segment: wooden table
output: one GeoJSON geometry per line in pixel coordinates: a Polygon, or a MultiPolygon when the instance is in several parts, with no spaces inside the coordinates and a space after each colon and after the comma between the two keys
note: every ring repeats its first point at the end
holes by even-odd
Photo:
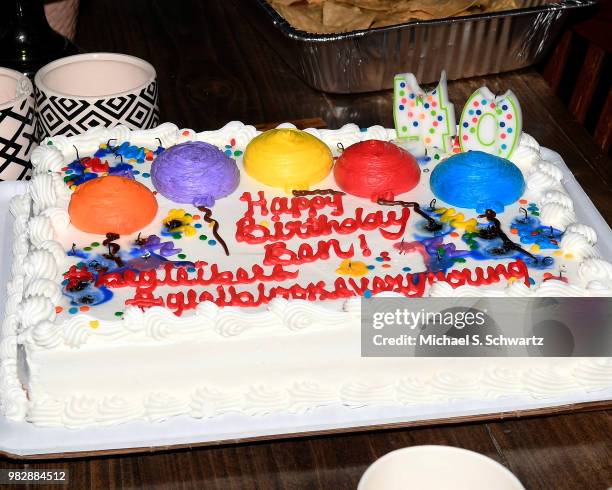
{"type": "MultiPolygon", "coordinates": [[[[602,410],[592,412],[435,427],[392,430],[139,455],[22,464],[0,459],[0,468],[49,468],[70,470],[71,488],[240,489],[305,488],[354,489],[362,473],[374,460],[393,449],[420,444],[441,444],[457,446],[484,453],[505,465],[530,489],[605,489],[612,486],[612,411],[602,410]]],[[[83,50],[125,52],[149,60],[157,69],[161,93],[162,119],[198,130],[218,128],[230,120],[258,123],[320,117],[333,129],[351,121],[363,126],[378,124],[392,126],[391,94],[387,92],[352,96],[336,96],[319,93],[304,85],[278,58],[241,13],[241,2],[226,0],[83,0],[77,42],[83,50]]],[[[612,215],[610,204],[611,177],[609,160],[598,151],[588,135],[569,115],[536,71],[526,70],[518,73],[454,82],[449,85],[450,99],[460,108],[473,90],[486,83],[496,94],[510,88],[519,96],[525,116],[525,129],[542,144],[558,151],[609,222],[612,215]]]]}

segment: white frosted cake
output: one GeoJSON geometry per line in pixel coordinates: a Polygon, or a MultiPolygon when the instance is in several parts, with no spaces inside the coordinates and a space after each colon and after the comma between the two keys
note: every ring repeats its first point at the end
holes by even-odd
{"type": "Polygon", "coordinates": [[[415,158],[382,143],[396,139],[396,131],[378,126],[363,129],[351,124],[336,130],[283,130],[262,136],[254,127],[233,121],[220,130],[197,133],[168,123],[148,132],[98,128],[78,137],[50,137],[33,153],[34,174],[26,194],[13,199],[10,209],[15,219],[12,272],[0,344],[0,405],[6,417],[45,426],[83,427],[138,420],[159,421],[177,415],[212,417],[232,410],[258,417],[277,412],[298,412],[326,405],[426,404],[459,398],[488,398],[519,394],[540,397],[601,389],[612,386],[612,363],[604,359],[363,358],[360,354],[360,297],[394,294],[404,296],[611,296],[612,265],[599,257],[596,232],[587,224],[576,222],[572,200],[564,189],[560,160],[544,161],[538,142],[524,133],[509,159],[523,181],[519,198],[492,211],[485,201],[469,207],[452,206],[433,193],[430,178],[437,167],[462,154],[457,147],[415,158]],[[377,142],[357,148],[374,154],[372,163],[382,175],[389,170],[393,183],[368,196],[370,180],[359,181],[363,154],[348,155],[352,145],[368,140],[377,142]],[[390,170],[378,161],[380,150],[395,152],[390,170]],[[197,174],[198,159],[210,158],[207,177],[197,174]],[[221,150],[212,157],[210,145],[177,146],[189,142],[206,142],[221,150]]]}

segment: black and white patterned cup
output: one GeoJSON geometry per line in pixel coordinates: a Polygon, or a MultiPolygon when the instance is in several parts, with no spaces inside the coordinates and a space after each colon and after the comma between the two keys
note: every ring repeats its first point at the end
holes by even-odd
{"type": "Polygon", "coordinates": [[[34,99],[32,85],[29,79],[17,71],[6,68],[0,68],[0,180],[19,180],[28,178],[31,165],[29,160],[30,154],[35,146],[34,130],[35,126],[35,118],[34,99]]]}
{"type": "Polygon", "coordinates": [[[128,55],[113,53],[89,53],[67,57],[51,62],[39,70],[35,77],[36,109],[38,122],[37,133],[39,141],[49,136],[62,135],[70,136],[83,133],[96,126],[112,127],[122,125],[132,129],[150,129],[159,125],[158,86],[154,67],[144,60],[128,55]]]}

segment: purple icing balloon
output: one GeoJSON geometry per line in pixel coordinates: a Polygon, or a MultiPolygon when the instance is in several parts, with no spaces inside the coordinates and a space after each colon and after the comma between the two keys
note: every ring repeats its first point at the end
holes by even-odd
{"type": "Polygon", "coordinates": [[[188,203],[197,206],[212,206],[215,200],[229,195],[237,188],[240,178],[240,173],[235,161],[213,145],[203,142],[186,142],[169,148],[155,159],[151,168],[151,178],[156,190],[165,197],[177,203],[188,203]]]}

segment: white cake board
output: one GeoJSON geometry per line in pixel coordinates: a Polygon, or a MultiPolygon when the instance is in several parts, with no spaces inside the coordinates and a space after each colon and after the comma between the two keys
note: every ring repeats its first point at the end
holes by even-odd
{"type": "MultiPolygon", "coordinates": [[[[147,451],[310,435],[434,424],[490,420],[586,410],[612,408],[612,388],[588,393],[575,393],[534,400],[533,396],[510,396],[495,400],[459,400],[437,404],[425,404],[413,406],[391,405],[351,408],[343,406],[322,407],[302,414],[277,413],[266,416],[253,417],[239,414],[227,414],[209,419],[196,419],[186,416],[179,416],[160,423],[132,422],[116,426],[78,429],[41,428],[25,422],[16,422],[0,417],[0,453],[15,458],[57,458],[147,451]]],[[[542,148],[542,157],[558,164],[565,175],[564,185],[573,200],[578,221],[592,226],[599,236],[598,245],[603,257],[612,260],[612,231],[558,154],[542,148]]],[[[0,319],[4,313],[5,293],[4,286],[9,278],[13,221],[8,212],[8,202],[12,196],[24,192],[25,183],[0,182],[0,319]]]]}

